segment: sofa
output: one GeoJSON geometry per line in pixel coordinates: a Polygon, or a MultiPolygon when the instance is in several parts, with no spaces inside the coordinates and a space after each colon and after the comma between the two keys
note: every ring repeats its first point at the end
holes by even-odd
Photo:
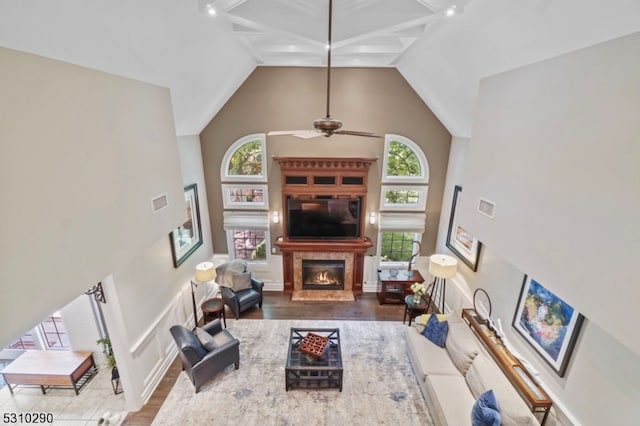
{"type": "Polygon", "coordinates": [[[240,313],[257,305],[262,309],[264,283],[254,277],[247,270],[247,263],[243,260],[234,260],[220,265],[216,269],[216,281],[220,287],[221,294],[224,301],[234,314],[235,318],[239,319],[240,313]]]}
{"type": "Polygon", "coordinates": [[[405,333],[408,355],[431,415],[436,426],[453,425],[451,426],[472,425],[472,410],[478,398],[491,389],[498,403],[501,425],[539,425],[539,421],[485,349],[468,326],[459,315],[450,314],[445,316],[438,315],[440,321],[446,320],[448,324],[444,348],[433,343],[422,334],[429,315],[418,317],[415,325],[406,328],[405,333]]]}

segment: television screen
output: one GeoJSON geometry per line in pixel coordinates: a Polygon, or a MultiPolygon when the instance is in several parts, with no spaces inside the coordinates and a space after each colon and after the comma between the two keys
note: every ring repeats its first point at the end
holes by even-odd
{"type": "Polygon", "coordinates": [[[305,199],[305,200],[289,198],[287,202],[287,234],[290,239],[354,239],[360,237],[360,199],[305,199]]]}

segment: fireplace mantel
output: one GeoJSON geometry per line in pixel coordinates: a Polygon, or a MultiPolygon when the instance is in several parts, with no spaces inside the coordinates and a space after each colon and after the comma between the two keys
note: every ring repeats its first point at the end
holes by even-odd
{"type": "Polygon", "coordinates": [[[309,254],[316,253],[318,258],[322,258],[329,254],[340,257],[339,254],[349,254],[349,256],[344,256],[345,260],[351,263],[346,265],[349,272],[348,276],[349,280],[345,282],[345,290],[351,289],[354,294],[362,294],[364,262],[364,257],[367,250],[373,246],[371,240],[365,237],[363,240],[331,241],[288,241],[281,238],[274,243],[281,250],[283,257],[283,268],[284,292],[288,293],[300,290],[302,285],[299,274],[299,266],[295,263],[303,258],[310,258],[309,254]]]}
{"type": "MultiPolygon", "coordinates": [[[[287,210],[287,198],[309,199],[320,198],[360,198],[360,206],[366,206],[367,187],[369,167],[377,160],[373,158],[338,157],[274,157],[281,170],[283,212],[287,210]]],[[[349,289],[355,294],[362,294],[364,262],[365,252],[373,246],[372,241],[362,234],[365,226],[366,212],[362,211],[360,218],[360,237],[352,239],[311,239],[305,240],[289,239],[288,235],[278,238],[274,244],[279,248],[283,256],[284,292],[300,291],[302,285],[299,270],[300,266],[295,263],[301,259],[315,256],[320,259],[333,257],[345,259],[345,267],[347,272],[345,280],[345,290],[349,289]]],[[[283,227],[286,233],[288,219],[285,214],[283,218],[283,227]]]]}

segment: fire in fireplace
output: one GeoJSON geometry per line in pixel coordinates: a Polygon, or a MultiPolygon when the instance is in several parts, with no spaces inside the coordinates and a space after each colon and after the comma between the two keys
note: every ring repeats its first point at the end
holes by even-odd
{"type": "Polygon", "coordinates": [[[303,290],[344,290],[345,265],[345,260],[306,260],[302,259],[302,266],[303,290]]]}

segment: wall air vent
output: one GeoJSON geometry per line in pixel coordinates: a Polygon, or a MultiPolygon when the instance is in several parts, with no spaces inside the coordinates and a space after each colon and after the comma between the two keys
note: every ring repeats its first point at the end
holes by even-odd
{"type": "Polygon", "coordinates": [[[151,199],[152,211],[154,214],[164,209],[168,206],[168,198],[166,193],[155,197],[151,199]]]}
{"type": "Polygon", "coordinates": [[[485,215],[490,218],[494,218],[496,205],[494,202],[481,198],[480,198],[478,206],[478,212],[479,212],[485,215]]]}

